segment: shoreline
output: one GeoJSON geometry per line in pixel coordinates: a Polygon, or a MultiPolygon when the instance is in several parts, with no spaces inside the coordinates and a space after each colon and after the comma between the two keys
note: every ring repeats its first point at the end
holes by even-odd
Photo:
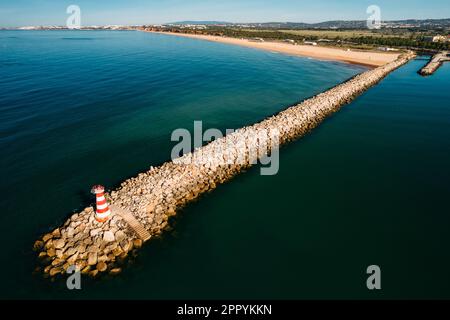
{"type": "Polygon", "coordinates": [[[330,61],[337,61],[352,64],[360,65],[372,68],[379,67],[396,60],[402,53],[389,53],[370,51],[348,51],[342,49],[318,46],[302,45],[294,45],[287,43],[270,41],[258,42],[252,41],[245,39],[207,35],[199,35],[195,34],[179,33],[156,31],[148,31],[140,30],[144,32],[183,37],[213,42],[236,45],[274,52],[295,56],[306,57],[330,61]]]}
{"type": "MultiPolygon", "coordinates": [[[[152,167],[147,171],[125,181],[116,189],[109,193],[104,193],[111,210],[111,217],[105,222],[96,222],[94,208],[90,206],[68,218],[63,225],[44,235],[35,242],[33,248],[38,254],[41,266],[36,271],[42,273],[47,277],[54,277],[66,273],[69,267],[74,265],[84,274],[94,277],[101,274],[120,274],[125,259],[148,240],[159,235],[170,227],[168,221],[170,217],[176,215],[177,211],[203,194],[212,191],[219,185],[228,181],[241,172],[255,164],[254,158],[246,156],[249,150],[266,150],[266,154],[272,153],[272,140],[268,132],[278,132],[280,146],[302,137],[318,126],[328,117],[371,87],[375,85],[390,73],[408,62],[416,56],[410,52],[383,66],[366,71],[317,95],[285,109],[257,123],[246,126],[235,131],[173,161],[168,161],[156,168],[152,167]],[[144,228],[150,235],[145,238],[138,232],[138,228],[144,228]],[[236,161],[244,155],[244,161],[236,161]]],[[[257,159],[263,158],[265,154],[258,154],[257,159]]]]}

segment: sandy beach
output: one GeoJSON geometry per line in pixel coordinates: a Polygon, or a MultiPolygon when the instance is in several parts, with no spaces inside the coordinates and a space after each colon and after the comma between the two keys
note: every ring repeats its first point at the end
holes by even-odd
{"type": "Polygon", "coordinates": [[[377,67],[396,60],[400,53],[390,53],[370,51],[348,51],[342,49],[318,46],[304,45],[295,45],[287,43],[277,42],[268,42],[270,41],[261,42],[249,41],[251,40],[217,36],[188,34],[180,33],[163,32],[145,31],[150,32],[193,38],[203,40],[223,43],[250,47],[275,52],[312,58],[345,62],[373,67],[377,67]]]}

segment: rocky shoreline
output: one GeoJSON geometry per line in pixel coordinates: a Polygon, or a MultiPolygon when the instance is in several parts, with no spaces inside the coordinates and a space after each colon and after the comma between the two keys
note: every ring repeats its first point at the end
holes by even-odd
{"type": "MultiPolygon", "coordinates": [[[[271,132],[279,133],[280,145],[303,136],[318,125],[327,117],[338,110],[345,104],[381,80],[391,72],[415,57],[414,53],[410,52],[399,56],[396,60],[385,65],[365,72],[345,82],[285,110],[258,123],[237,130],[173,161],[167,162],[162,165],[123,182],[120,187],[105,196],[109,204],[127,211],[133,215],[152,237],[159,235],[168,227],[168,218],[176,214],[177,210],[206,192],[215,189],[217,185],[230,179],[244,169],[255,163],[256,158],[262,158],[263,154],[248,151],[264,149],[268,153],[272,152],[273,140],[271,132]]],[[[133,252],[141,247],[143,242],[123,218],[113,210],[109,220],[102,223],[96,221],[94,208],[88,207],[82,211],[73,215],[60,227],[44,235],[34,243],[34,249],[38,254],[40,265],[39,269],[44,275],[52,277],[62,274],[73,264],[83,273],[94,277],[100,274],[117,274],[121,272],[121,264],[133,252]]]]}

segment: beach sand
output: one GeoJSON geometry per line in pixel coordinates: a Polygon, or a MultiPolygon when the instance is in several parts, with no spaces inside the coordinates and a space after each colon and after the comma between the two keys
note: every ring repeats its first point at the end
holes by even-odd
{"type": "Polygon", "coordinates": [[[243,46],[292,55],[295,55],[320,59],[338,61],[374,67],[381,66],[397,59],[400,53],[393,53],[369,51],[349,51],[342,49],[318,46],[302,45],[295,45],[287,43],[277,42],[268,42],[270,41],[260,42],[252,41],[245,39],[205,35],[199,35],[179,33],[146,31],[157,33],[178,36],[186,37],[203,40],[223,43],[243,46]]]}

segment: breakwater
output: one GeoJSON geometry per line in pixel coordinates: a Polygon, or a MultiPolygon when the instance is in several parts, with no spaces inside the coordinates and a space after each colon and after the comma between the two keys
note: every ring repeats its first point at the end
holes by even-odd
{"type": "Polygon", "coordinates": [[[419,74],[426,76],[431,75],[438,70],[441,65],[446,61],[450,61],[450,56],[448,52],[444,51],[438,53],[432,57],[430,61],[419,71],[419,74]]]}
{"type": "Polygon", "coordinates": [[[120,261],[124,260],[130,252],[141,246],[144,240],[135,231],[134,222],[131,226],[125,216],[113,208],[118,208],[132,215],[139,224],[152,236],[159,235],[167,226],[167,219],[176,213],[177,209],[209,190],[213,190],[217,185],[231,178],[254,162],[248,151],[254,149],[260,145],[265,145],[267,152],[271,152],[270,132],[279,132],[281,144],[302,136],[318,125],[327,117],[356,96],[375,84],[390,72],[407,62],[413,55],[408,54],[387,65],[363,73],[342,84],[251,126],[245,127],[238,130],[172,162],[168,162],[159,167],[150,170],[124,182],[119,188],[106,195],[112,209],[112,216],[106,223],[99,223],[95,220],[93,207],[89,207],[71,217],[60,227],[45,235],[34,244],[43,265],[42,269],[46,275],[54,276],[64,272],[71,265],[76,264],[83,273],[88,273],[94,276],[102,272],[116,273],[120,272],[120,261]],[[241,156],[245,155],[243,161],[234,161],[241,156]],[[255,132],[263,134],[254,139],[255,132]]]}

